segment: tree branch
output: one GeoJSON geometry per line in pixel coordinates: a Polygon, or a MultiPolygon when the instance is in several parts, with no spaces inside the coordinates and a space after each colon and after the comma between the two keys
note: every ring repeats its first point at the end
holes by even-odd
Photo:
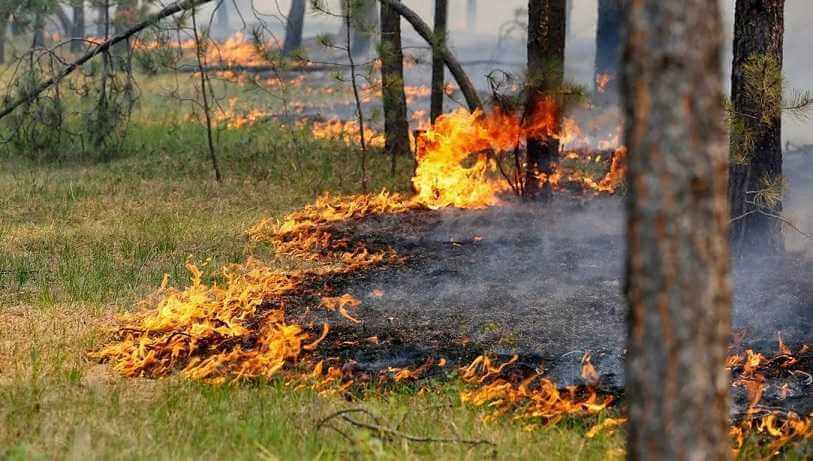
{"type": "Polygon", "coordinates": [[[102,43],[63,69],[60,73],[41,83],[28,93],[24,94],[4,107],[0,112],[0,119],[4,118],[18,107],[32,101],[42,92],[62,80],[84,64],[96,56],[107,51],[114,45],[125,40],[155,23],[167,17],[209,2],[213,0],[185,0],[178,1],[147,17],[144,21],[121,33],[116,35],[102,43]]]}
{"type": "Polygon", "coordinates": [[[444,40],[436,38],[431,28],[423,21],[419,15],[399,1],[395,0],[378,0],[383,4],[387,5],[400,14],[406,21],[410,23],[417,33],[425,40],[437,50],[456,81],[465,98],[470,111],[483,108],[483,104],[474,86],[460,63],[448,48],[444,40]]]}

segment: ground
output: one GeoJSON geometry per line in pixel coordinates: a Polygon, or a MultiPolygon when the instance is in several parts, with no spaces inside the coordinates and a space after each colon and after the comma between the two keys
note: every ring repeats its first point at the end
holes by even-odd
{"type": "MultiPolygon", "coordinates": [[[[312,200],[323,191],[338,193],[358,191],[357,165],[335,160],[344,148],[334,143],[308,142],[309,159],[324,164],[322,179],[311,173],[282,180],[276,175],[283,167],[261,147],[238,136],[224,138],[222,159],[226,181],[218,186],[211,178],[200,129],[192,125],[178,135],[155,135],[150,126],[133,128],[138,142],[150,141],[150,149],[103,162],[71,161],[46,163],[5,156],[0,164],[0,358],[0,459],[170,458],[247,459],[339,458],[396,459],[415,458],[480,459],[489,449],[448,445],[385,443],[359,432],[352,444],[332,432],[314,430],[318,419],[339,408],[362,406],[395,423],[403,419],[402,430],[424,435],[484,438],[495,441],[500,459],[601,459],[621,456],[622,436],[618,433],[585,440],[584,433],[594,421],[573,421],[545,430],[524,433],[520,424],[505,420],[489,423],[479,421],[480,412],[460,404],[458,381],[429,384],[429,393],[417,396],[415,388],[404,386],[354,402],[289,388],[278,382],[215,387],[173,378],[160,380],[122,379],[110,374],[106,367],[86,358],[85,353],[106,341],[116,314],[130,309],[157,287],[166,272],[174,283],[183,284],[185,260],[209,261],[211,268],[243,259],[244,231],[261,217],[277,217],[312,200]]],[[[407,172],[390,179],[386,160],[374,162],[375,186],[405,190],[407,172]]],[[[277,136],[279,151],[285,150],[284,137],[277,136]]]]}
{"type": "MultiPolygon", "coordinates": [[[[464,385],[456,378],[388,387],[385,392],[361,388],[353,400],[292,388],[279,381],[212,386],[175,377],[156,380],[119,378],[85,354],[108,341],[117,314],[132,310],[159,285],[165,272],[175,286],[186,283],[185,262],[192,260],[213,270],[245,258],[245,230],[264,217],[278,218],[326,192],[341,194],[360,192],[358,149],[339,142],[314,140],[304,129],[262,123],[250,129],[219,131],[217,140],[225,181],[218,185],[213,179],[202,128],[174,105],[161,102],[152,89],[172,83],[161,79],[144,83],[144,99],[123,146],[104,155],[80,155],[69,150],[46,152],[46,156],[2,151],[0,163],[0,459],[170,458],[239,459],[478,459],[492,455],[492,448],[381,440],[364,431],[352,431],[350,440],[328,429],[317,430],[318,420],[341,408],[365,407],[405,432],[436,437],[461,437],[494,441],[498,459],[608,459],[623,457],[623,429],[586,439],[588,429],[607,415],[580,420],[567,420],[549,428],[525,432],[523,423],[506,418],[482,422],[483,411],[462,405],[459,393],[464,385]]],[[[553,257],[543,260],[558,277],[542,283],[536,301],[548,306],[568,306],[577,293],[585,323],[596,323],[596,317],[585,313],[609,310],[614,334],[622,330],[619,300],[608,303],[605,294],[619,291],[609,259],[620,261],[622,248],[598,237],[589,246],[606,249],[606,260],[585,260],[575,237],[587,227],[606,230],[620,223],[616,216],[605,222],[566,221],[549,242],[553,257]],[[589,284],[576,277],[576,269],[594,271],[589,284]]],[[[505,269],[498,261],[513,256],[527,268],[547,254],[516,253],[516,244],[536,245],[542,237],[517,235],[491,242],[476,214],[455,217],[453,213],[440,220],[434,214],[421,245],[434,245],[453,257],[435,263],[427,283],[443,282],[451,296],[471,259],[484,255],[496,271],[505,269]],[[467,252],[468,248],[485,249],[485,253],[467,252]]],[[[468,335],[499,352],[538,341],[537,334],[562,330],[539,319],[518,325],[507,321],[506,311],[489,309],[517,301],[484,282],[467,288],[477,316],[437,314],[461,336],[468,335]]],[[[420,291],[424,267],[412,265],[393,273],[375,273],[351,287],[364,302],[360,314],[383,320],[403,296],[420,291]],[[379,300],[366,296],[382,280],[390,283],[395,276],[410,290],[385,292],[379,300]]],[[[401,159],[396,176],[389,175],[389,160],[375,153],[370,164],[371,190],[407,191],[411,162],[401,159]]],[[[545,346],[552,358],[583,347],[584,330],[571,329],[545,346]]],[[[812,450],[809,443],[793,446],[786,456],[804,460],[812,450]]],[[[531,280],[503,272],[498,280],[521,284],[531,280]]],[[[764,451],[750,443],[740,454],[744,459],[764,451]]],[[[610,341],[596,341],[587,346],[621,346],[617,335],[610,341]]],[[[535,318],[534,304],[523,301],[525,319],[535,318]]],[[[427,310],[442,304],[443,298],[426,302],[427,310]]],[[[408,328],[420,333],[421,324],[409,323],[408,328]]],[[[561,322],[561,315],[547,319],[561,322]]]]}

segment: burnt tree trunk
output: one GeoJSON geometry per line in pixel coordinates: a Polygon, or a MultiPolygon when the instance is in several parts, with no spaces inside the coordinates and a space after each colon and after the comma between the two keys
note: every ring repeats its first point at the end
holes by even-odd
{"type": "MultiPolygon", "coordinates": [[[[537,113],[540,108],[540,103],[547,98],[559,99],[558,94],[563,82],[566,32],[566,0],[529,0],[528,13],[528,40],[527,49],[528,61],[527,65],[528,71],[526,117],[533,120],[537,113]]],[[[546,178],[555,171],[558,161],[559,141],[551,137],[543,139],[528,139],[525,190],[527,196],[549,197],[551,190],[550,184],[546,179],[540,189],[540,176],[546,178]]],[[[560,120],[557,112],[555,125],[558,127],[560,120]]]]}
{"type": "Polygon", "coordinates": [[[605,105],[614,101],[618,91],[618,71],[621,55],[622,0],[598,0],[598,21],[596,37],[596,50],[594,80],[595,84],[596,104],[605,105]]]}
{"type": "Polygon", "coordinates": [[[77,53],[81,52],[83,49],[85,34],[85,9],[84,0],[74,0],[72,3],[72,17],[73,21],[72,40],[70,47],[72,52],[77,53]]]}
{"type": "Polygon", "coordinates": [[[732,99],[735,123],[731,135],[731,158],[729,196],[732,216],[731,239],[735,253],[741,255],[746,251],[762,254],[780,253],[784,247],[780,220],[775,217],[782,213],[781,187],[782,169],[781,124],[781,93],[784,21],[784,0],[737,0],[736,4],[732,77],[732,99]],[[746,76],[746,67],[761,74],[746,76]],[[747,77],[758,78],[760,83],[756,84],[747,77]],[[779,93],[772,96],[764,93],[779,93]],[[767,83],[767,90],[762,84],[767,83]]]}
{"type": "Polygon", "coordinates": [[[434,38],[432,58],[432,77],[431,90],[430,119],[433,125],[438,117],[443,113],[443,109],[445,78],[445,65],[440,49],[445,46],[447,35],[448,5],[448,0],[435,0],[434,23],[434,38]]]}
{"type": "Polygon", "coordinates": [[[629,191],[627,205],[627,228],[626,295],[629,305],[629,324],[625,395],[629,406],[628,459],[721,460],[729,458],[726,355],[730,321],[731,295],[729,276],[728,211],[726,196],[727,150],[723,116],[721,58],[722,26],[718,2],[699,0],[668,2],[661,0],[642,0],[629,3],[622,83],[626,121],[625,141],[629,149],[629,191]]]}
{"type": "Polygon", "coordinates": [[[372,37],[376,32],[378,24],[378,2],[375,0],[350,0],[350,9],[352,31],[351,44],[351,51],[354,56],[364,56],[368,54],[371,46],[372,37]]]}
{"type": "Polygon", "coordinates": [[[288,56],[300,49],[302,45],[303,35],[304,18],[306,10],[306,0],[293,0],[291,6],[286,22],[286,30],[285,39],[283,47],[283,54],[288,56]]]}
{"type": "Polygon", "coordinates": [[[385,125],[385,152],[392,157],[391,174],[395,175],[397,156],[406,156],[410,155],[409,130],[404,82],[403,59],[400,22],[401,18],[398,12],[386,4],[381,4],[381,44],[380,49],[382,64],[382,90],[385,125]]]}

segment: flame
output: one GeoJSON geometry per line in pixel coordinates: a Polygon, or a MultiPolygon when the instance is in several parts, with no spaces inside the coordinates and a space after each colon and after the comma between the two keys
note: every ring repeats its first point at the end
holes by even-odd
{"type": "Polygon", "coordinates": [[[604,93],[607,89],[609,84],[614,78],[613,76],[607,73],[603,73],[596,76],[596,90],[600,93],[604,93]]]}
{"type": "Polygon", "coordinates": [[[488,356],[480,356],[468,366],[461,369],[461,376],[464,381],[475,385],[475,389],[461,391],[461,402],[478,407],[487,407],[490,411],[482,418],[488,422],[509,413],[514,413],[514,419],[526,421],[530,424],[527,428],[535,428],[536,424],[551,425],[568,416],[585,416],[599,413],[606,409],[613,401],[612,396],[601,396],[591,388],[568,387],[561,391],[555,383],[538,375],[533,375],[517,383],[502,376],[503,371],[518,360],[516,356],[501,364],[496,364],[488,356]]]}

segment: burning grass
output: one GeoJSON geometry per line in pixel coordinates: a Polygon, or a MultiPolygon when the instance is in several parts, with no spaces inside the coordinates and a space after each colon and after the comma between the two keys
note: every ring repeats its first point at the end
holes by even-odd
{"type": "MultiPolygon", "coordinates": [[[[94,358],[110,362],[112,369],[123,376],[161,377],[179,374],[187,378],[214,383],[278,377],[288,384],[330,393],[349,393],[354,386],[370,382],[372,377],[357,373],[353,366],[331,357],[322,345],[331,340],[332,324],[300,324],[287,320],[291,310],[320,308],[337,313],[353,325],[365,322],[354,312],[360,301],[332,287],[331,279],[407,262],[405,257],[385,244],[357,239],[352,228],[371,216],[406,214],[445,207],[476,208],[497,204],[510,187],[500,175],[498,153],[514,149],[527,135],[546,129],[544,123],[524,125],[512,116],[496,112],[487,115],[458,112],[445,117],[419,141],[423,143],[413,183],[418,193],[412,198],[388,193],[342,197],[325,196],[278,221],[262,220],[246,232],[251,246],[270,245],[277,254],[308,265],[307,269],[280,271],[254,258],[222,268],[222,283],[204,283],[202,270],[190,263],[191,282],[185,289],[172,289],[163,284],[158,293],[137,313],[122,317],[113,342],[91,354],[94,358]]],[[[603,414],[615,401],[613,394],[595,388],[600,378],[586,357],[583,363],[584,386],[563,388],[538,374],[513,374],[513,361],[498,364],[483,355],[458,371],[465,386],[459,397],[464,404],[485,408],[484,421],[496,421],[505,415],[531,429],[552,425],[569,418],[590,418],[603,414]]],[[[770,449],[777,450],[791,441],[811,438],[811,421],[791,413],[749,411],[749,416],[731,428],[735,448],[740,449],[749,433],[769,438],[770,449]]],[[[623,148],[615,149],[608,169],[598,181],[564,169],[556,186],[574,182],[592,192],[612,192],[623,180],[623,148]]],[[[441,357],[414,368],[389,368],[372,379],[373,383],[419,381],[447,365],[441,357]]],[[[760,401],[759,369],[769,363],[751,354],[731,361],[731,366],[743,368],[734,384],[754,388],[751,409],[760,401]]],[[[596,418],[588,437],[623,425],[623,417],[596,418]]],[[[568,160],[581,161],[578,153],[569,153],[568,160]]]]}

